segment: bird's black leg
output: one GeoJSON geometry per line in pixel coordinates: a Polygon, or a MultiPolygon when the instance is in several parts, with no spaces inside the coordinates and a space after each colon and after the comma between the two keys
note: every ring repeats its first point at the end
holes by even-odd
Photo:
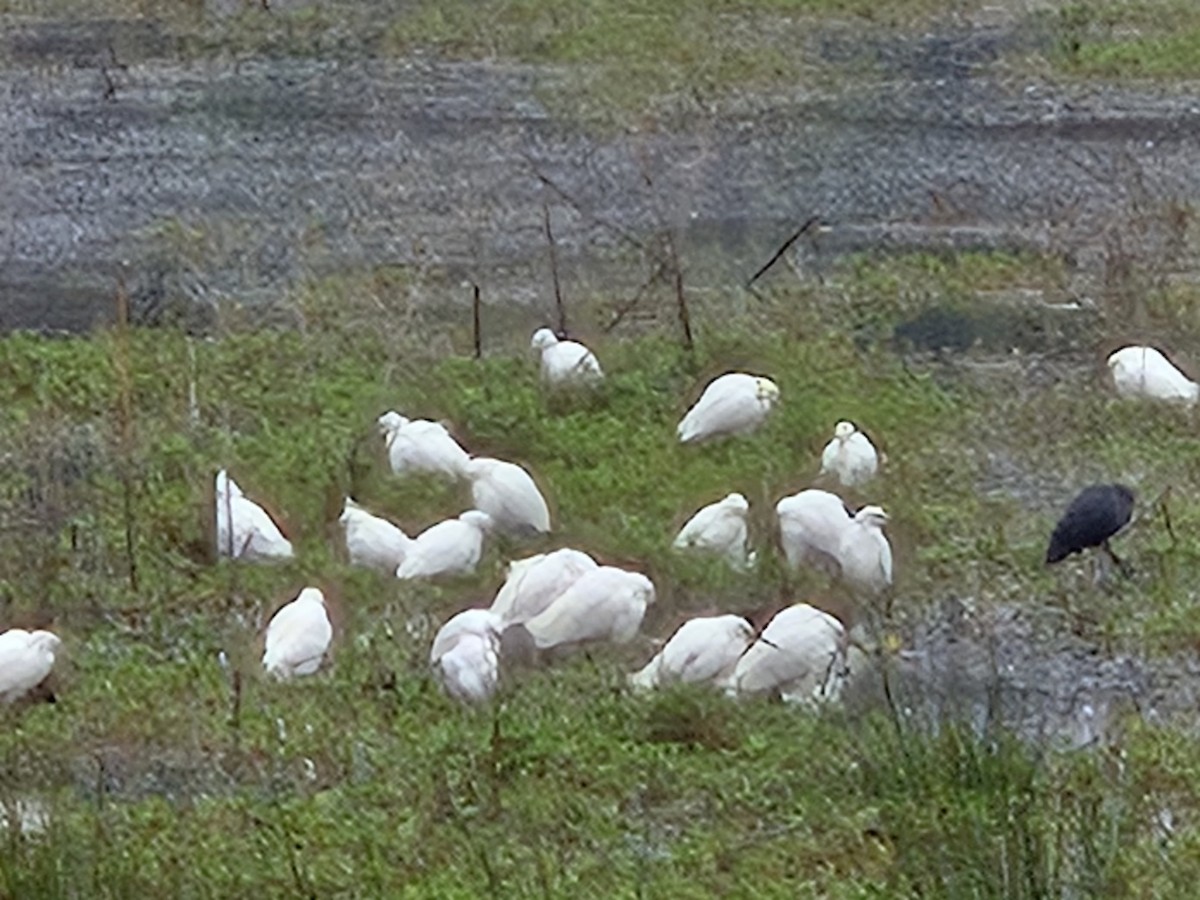
{"type": "Polygon", "coordinates": [[[1127,578],[1131,578],[1133,574],[1133,570],[1131,566],[1116,556],[1112,550],[1107,540],[1102,544],[1102,548],[1106,553],[1123,577],[1127,578]]]}

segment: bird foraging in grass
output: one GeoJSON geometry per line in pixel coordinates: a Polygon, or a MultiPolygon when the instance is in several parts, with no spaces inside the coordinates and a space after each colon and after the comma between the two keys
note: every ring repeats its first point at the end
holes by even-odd
{"type": "Polygon", "coordinates": [[[1107,364],[1112,374],[1117,393],[1124,398],[1142,398],[1190,403],[1195,403],[1200,392],[1200,385],[1190,380],[1159,351],[1151,347],[1129,345],[1108,356],[1107,364]]]}
{"type": "Polygon", "coordinates": [[[484,538],[494,527],[490,516],[478,510],[468,510],[454,519],[445,520],[429,527],[410,542],[405,557],[395,571],[398,579],[426,578],[453,575],[464,575],[473,573],[483,553],[484,538]]]}
{"type": "Polygon", "coordinates": [[[411,420],[394,411],[387,411],[376,420],[384,439],[392,472],[401,475],[423,472],[457,478],[463,477],[470,457],[442,423],[423,419],[411,420]]]}
{"type": "Polygon", "coordinates": [[[503,624],[499,616],[489,610],[471,609],[459,613],[447,621],[437,633],[430,654],[430,663],[436,677],[450,696],[467,703],[485,702],[493,695],[499,683],[500,669],[500,638],[503,624]]]}
{"type": "Polygon", "coordinates": [[[54,665],[57,651],[62,641],[52,632],[41,630],[30,631],[14,628],[0,634],[0,703],[12,703],[40,684],[46,679],[54,665]]]}
{"type": "Polygon", "coordinates": [[[777,694],[786,702],[814,704],[837,699],[846,676],[847,635],[843,624],[836,618],[808,604],[799,603],[780,611],[771,620],[760,636],[738,660],[732,672],[722,683],[726,693],[732,696],[768,693],[777,694]]]}
{"type": "MultiPolygon", "coordinates": [[[[1097,547],[1103,559],[1115,564],[1125,575],[1129,569],[1112,553],[1109,540],[1127,526],[1131,519],[1135,498],[1134,490],[1120,484],[1096,484],[1084,488],[1070,504],[1052,533],[1046,555],[1046,565],[1054,564],[1088,548],[1097,547]]],[[[1097,581],[1103,573],[1097,572],[1097,581]]]]}
{"type": "Polygon", "coordinates": [[[640,690],[656,688],[671,683],[698,683],[711,684],[727,678],[745,651],[755,639],[755,629],[749,620],[738,614],[693,618],[679,627],[663,647],[643,669],[629,676],[630,686],[640,690]]]}
{"type": "Polygon", "coordinates": [[[571,340],[561,340],[548,328],[540,328],[533,334],[531,347],[541,355],[541,377],[548,384],[557,386],[569,384],[596,384],[603,380],[603,372],[594,354],[584,344],[571,340]]]}
{"type": "Polygon", "coordinates": [[[345,540],[351,564],[382,569],[392,573],[403,561],[412,540],[398,527],[388,520],[373,515],[354,502],[351,497],[345,497],[343,511],[339,519],[345,530],[345,540]]]}
{"type": "Polygon", "coordinates": [[[761,426],[780,396],[779,387],[769,378],[742,373],[729,373],[715,379],[707,385],[700,398],[687,413],[677,427],[678,439],[684,443],[692,443],[723,435],[747,434],[761,426]]]}
{"type": "Polygon", "coordinates": [[[514,534],[547,533],[551,528],[549,508],[545,499],[529,472],[520,465],[502,460],[481,457],[470,460],[464,471],[470,480],[473,500],[475,507],[491,516],[498,530],[514,534]]]}
{"type": "Polygon", "coordinates": [[[223,468],[215,475],[216,539],[218,556],[250,560],[261,559],[291,558],[294,554],[293,546],[276,523],[263,507],[248,498],[223,468]]]}
{"type": "Polygon", "coordinates": [[[280,608],[271,619],[266,632],[263,666],[267,673],[281,679],[313,674],[318,670],[330,645],[333,633],[322,590],[306,586],[294,600],[280,608]]]}
{"type": "Polygon", "coordinates": [[[743,569],[753,562],[753,555],[747,552],[747,529],[746,518],[749,508],[747,499],[741,493],[731,493],[721,500],[702,508],[687,521],[673,542],[673,548],[677,550],[692,550],[724,557],[734,569],[743,569]]]}

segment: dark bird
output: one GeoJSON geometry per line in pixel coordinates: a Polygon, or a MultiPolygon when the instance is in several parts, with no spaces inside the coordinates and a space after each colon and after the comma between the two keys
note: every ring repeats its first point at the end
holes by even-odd
{"type": "Polygon", "coordinates": [[[1109,540],[1130,522],[1136,494],[1129,488],[1119,484],[1089,485],[1075,497],[1053,531],[1046,556],[1046,565],[1056,563],[1087,548],[1096,547],[1124,572],[1126,568],[1110,549],[1109,540]]]}

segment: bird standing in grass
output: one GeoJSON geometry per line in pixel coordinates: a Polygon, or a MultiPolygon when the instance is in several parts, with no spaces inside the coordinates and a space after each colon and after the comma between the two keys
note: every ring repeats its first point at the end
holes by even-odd
{"type": "Polygon", "coordinates": [[[294,600],[280,608],[269,622],[266,635],[263,665],[267,673],[281,679],[312,674],[319,668],[332,640],[332,625],[329,619],[323,593],[317,588],[305,587],[294,600]]]}
{"type": "Polygon", "coordinates": [[[584,574],[542,612],[523,624],[538,649],[568,647],[590,642],[609,641],[615,643],[628,643],[637,633],[648,604],[654,602],[655,592],[652,582],[645,575],[612,567],[602,566],[584,574]]]}
{"type": "Polygon", "coordinates": [[[457,517],[437,523],[419,534],[410,544],[404,560],[396,569],[396,576],[401,579],[422,578],[473,573],[482,555],[484,536],[493,529],[492,517],[478,510],[468,510],[457,517]]]}
{"type": "Polygon", "coordinates": [[[750,561],[747,551],[747,532],[746,515],[750,505],[741,493],[731,493],[721,500],[702,508],[687,521],[673,542],[674,549],[690,549],[725,557],[731,566],[737,569],[745,568],[750,561]]]}
{"type": "Polygon", "coordinates": [[[540,328],[532,336],[532,349],[540,352],[541,362],[541,377],[548,384],[558,386],[572,384],[595,384],[603,380],[603,372],[594,354],[584,344],[571,340],[561,340],[548,328],[540,328]]]}
{"type": "Polygon", "coordinates": [[[893,577],[893,559],[890,545],[882,529],[889,519],[887,513],[879,506],[869,505],[859,509],[851,522],[842,532],[837,553],[843,580],[854,590],[871,594],[881,593],[891,586],[893,577]]]}
{"type": "Polygon", "coordinates": [[[698,400],[687,413],[677,427],[678,439],[684,443],[698,442],[721,435],[747,434],[761,426],[780,397],[779,387],[769,378],[742,373],[730,373],[718,377],[708,384],[698,400]]]}
{"type": "Polygon", "coordinates": [[[734,695],[768,693],[778,693],[784,701],[813,703],[837,699],[846,674],[847,637],[844,626],[837,618],[802,602],[782,610],[773,617],[761,635],[740,658],[723,685],[727,693],[734,695]]]}
{"type": "Polygon", "coordinates": [[[547,554],[542,554],[509,563],[507,578],[496,596],[490,610],[507,624],[520,624],[538,615],[582,576],[599,567],[588,554],[569,548],[561,548],[547,554]]]}
{"type": "Polygon", "coordinates": [[[482,609],[468,609],[454,616],[444,624],[435,637],[430,655],[430,663],[439,681],[448,694],[463,702],[474,703],[487,701],[494,693],[499,682],[501,619],[491,611],[482,609]]]}
{"type": "Polygon", "coordinates": [[[216,532],[217,551],[219,556],[247,559],[291,558],[294,554],[292,544],[283,535],[278,525],[262,507],[245,496],[239,487],[222,468],[215,478],[216,532]]]}
{"type": "Polygon", "coordinates": [[[412,540],[398,527],[389,521],[368,512],[353,501],[350,497],[346,497],[339,521],[345,527],[345,540],[351,564],[382,569],[392,573],[402,563],[412,540]]]}
{"type": "Polygon", "coordinates": [[[661,649],[642,670],[629,676],[629,683],[636,689],[652,689],[671,683],[713,683],[728,677],[742,655],[754,640],[754,629],[749,620],[741,616],[733,614],[692,619],[681,625],[661,649]]]}
{"type": "Polygon", "coordinates": [[[43,630],[29,631],[15,628],[0,634],[0,703],[12,703],[44,681],[54,666],[57,650],[62,643],[56,634],[43,630]]]}
{"type": "Polygon", "coordinates": [[[465,470],[470,479],[473,501],[476,508],[490,515],[499,530],[517,534],[546,533],[551,529],[548,505],[529,472],[517,464],[492,458],[477,458],[470,461],[465,470]]]}
{"type": "MultiPolygon", "coordinates": [[[[1084,488],[1073,500],[1057,524],[1051,536],[1045,559],[1047,565],[1059,562],[1071,555],[1092,547],[1099,548],[1101,559],[1115,564],[1124,571],[1124,565],[1111,550],[1109,540],[1123,529],[1130,522],[1135,501],[1135,492],[1122,484],[1096,484],[1084,488]]],[[[1097,570],[1097,581],[1103,577],[1103,571],[1097,570]]]]}
{"type": "Polygon", "coordinates": [[[426,472],[457,478],[463,477],[470,456],[441,423],[422,419],[410,420],[394,411],[388,411],[376,420],[384,437],[392,472],[399,475],[426,472]]]}
{"type": "Polygon", "coordinates": [[[878,467],[878,454],[870,440],[852,422],[842,421],[835,426],[834,437],[825,447],[822,456],[821,474],[834,474],[843,486],[854,487],[864,484],[874,476],[878,467]]]}
{"type": "Polygon", "coordinates": [[[812,565],[834,576],[841,574],[840,551],[842,536],[853,522],[853,514],[836,494],[816,489],[809,489],[781,499],[775,506],[780,528],[781,543],[789,566],[796,569],[803,564],[812,565]]]}
{"type": "Polygon", "coordinates": [[[1200,393],[1200,385],[1190,380],[1157,349],[1143,346],[1128,346],[1113,353],[1108,357],[1107,364],[1112,373],[1116,390],[1120,396],[1128,398],[1143,398],[1194,403],[1200,393]]]}

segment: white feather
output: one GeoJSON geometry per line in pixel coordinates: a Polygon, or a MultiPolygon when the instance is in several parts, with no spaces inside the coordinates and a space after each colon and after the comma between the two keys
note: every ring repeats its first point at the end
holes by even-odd
{"type": "Polygon", "coordinates": [[[332,640],[332,626],[327,613],[324,596],[318,588],[305,587],[295,599],[278,610],[268,624],[263,661],[264,668],[270,674],[282,679],[311,674],[317,671],[332,640]]]}
{"type": "Polygon", "coordinates": [[[430,656],[430,662],[439,681],[450,695],[464,702],[483,702],[491,697],[499,683],[499,641],[502,624],[497,616],[487,610],[471,609],[458,614],[446,622],[435,637],[430,656]]]}
{"type": "Polygon", "coordinates": [[[892,552],[888,541],[882,530],[888,516],[879,506],[866,506],[859,510],[850,524],[842,533],[838,553],[842,577],[853,589],[868,593],[878,593],[887,589],[892,583],[892,552]]]}
{"type": "Polygon", "coordinates": [[[782,499],[775,505],[780,527],[782,546],[788,563],[793,569],[805,564],[815,566],[835,575],[839,572],[839,552],[842,535],[853,521],[841,498],[834,494],[816,489],[810,489],[782,499]]]}
{"type": "Polygon", "coordinates": [[[822,459],[821,474],[834,474],[844,486],[860,486],[874,477],[878,467],[878,453],[868,438],[851,423],[842,421],[837,424],[834,437],[824,448],[822,459]]]}
{"type": "Polygon", "coordinates": [[[846,633],[842,623],[835,618],[807,604],[797,604],[781,611],[773,618],[761,635],[740,658],[724,685],[727,692],[736,695],[778,692],[786,702],[815,702],[834,699],[838,696],[845,673],[846,633]]]}
{"type": "Polygon", "coordinates": [[[538,615],[585,573],[597,568],[597,564],[588,554],[569,548],[562,548],[547,554],[541,554],[510,563],[506,579],[490,609],[507,624],[520,624],[538,615]]]}
{"type": "Polygon", "coordinates": [[[636,635],[648,604],[654,601],[654,586],[646,576],[612,567],[602,566],[586,573],[577,580],[541,613],[523,624],[539,649],[567,646],[596,641],[628,642],[636,635]]]}
{"type": "Polygon", "coordinates": [[[1120,349],[1109,356],[1107,363],[1112,373],[1116,390],[1120,396],[1130,398],[1143,398],[1194,403],[1200,393],[1200,386],[1189,379],[1157,349],[1141,346],[1131,346],[1120,349]]]}
{"type": "Polygon", "coordinates": [[[396,570],[396,577],[406,579],[473,573],[482,555],[484,536],[492,527],[490,516],[478,510],[468,510],[456,518],[438,523],[427,529],[410,542],[405,558],[396,570]]]}
{"type": "Polygon", "coordinates": [[[46,679],[54,665],[57,651],[62,641],[50,631],[41,630],[31,632],[21,629],[11,629],[0,635],[0,702],[12,703],[46,679]]]}
{"type": "Polygon", "coordinates": [[[738,493],[731,493],[721,500],[704,507],[692,516],[680,531],[673,543],[674,549],[690,549],[725,557],[734,568],[743,568],[748,564],[746,515],[749,507],[745,497],[738,493]]]}
{"type": "Polygon", "coordinates": [[[394,474],[408,474],[426,472],[458,478],[463,476],[470,456],[441,423],[422,419],[410,420],[390,410],[379,417],[378,424],[385,438],[390,465],[394,474]]]}
{"type": "Polygon", "coordinates": [[[595,384],[603,379],[603,373],[596,357],[587,347],[576,341],[558,339],[549,328],[540,328],[533,334],[532,348],[540,352],[541,364],[541,376],[548,384],[557,385],[572,384],[595,384]]]}
{"type": "Polygon", "coordinates": [[[678,439],[685,443],[700,441],[720,435],[744,434],[757,429],[765,420],[779,397],[779,389],[770,379],[743,373],[731,373],[720,376],[708,384],[698,401],[687,413],[677,428],[678,439]]]}
{"type": "Polygon", "coordinates": [[[489,514],[499,529],[517,533],[532,531],[547,533],[551,529],[548,505],[530,474],[518,464],[491,458],[475,458],[467,465],[466,472],[471,481],[472,495],[475,507],[489,514]]]}
{"type": "Polygon", "coordinates": [[[391,522],[368,512],[346,496],[339,521],[344,525],[346,545],[351,563],[393,572],[403,562],[412,541],[401,529],[391,522]]]}
{"type": "Polygon", "coordinates": [[[650,689],[674,682],[693,683],[713,683],[726,679],[754,638],[753,628],[746,619],[736,614],[692,619],[684,623],[672,636],[659,652],[643,669],[628,678],[635,688],[650,689]]]}
{"type": "Polygon", "coordinates": [[[225,470],[220,470],[215,478],[216,538],[218,555],[249,560],[279,558],[290,558],[295,554],[292,545],[283,535],[278,526],[261,506],[246,497],[241,489],[227,474],[225,470]]]}

